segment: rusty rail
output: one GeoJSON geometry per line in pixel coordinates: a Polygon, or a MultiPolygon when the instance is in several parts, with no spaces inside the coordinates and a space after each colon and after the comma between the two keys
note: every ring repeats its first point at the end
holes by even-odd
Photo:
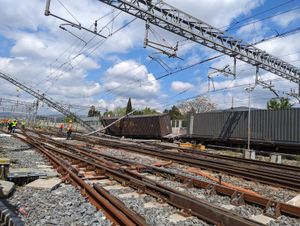
{"type": "Polygon", "coordinates": [[[290,171],[287,177],[287,171],[281,172],[270,167],[258,168],[237,163],[233,165],[232,162],[227,163],[221,162],[217,159],[207,159],[199,158],[195,156],[192,159],[190,155],[184,153],[168,152],[160,150],[154,148],[150,149],[148,148],[144,148],[136,144],[122,143],[120,141],[98,138],[93,137],[93,139],[89,138],[83,138],[77,135],[78,136],[73,137],[78,140],[92,144],[114,147],[115,148],[119,148],[130,151],[149,155],[159,157],[163,159],[170,160],[180,163],[187,164],[195,167],[202,168],[225,173],[251,180],[259,181],[260,182],[286,188],[293,190],[300,191],[300,175],[296,172],[290,171]]]}
{"type": "Polygon", "coordinates": [[[108,219],[114,223],[114,225],[130,226],[134,226],[138,225],[141,226],[148,225],[143,218],[129,209],[127,208],[125,212],[121,211],[124,210],[124,206],[114,205],[117,204],[110,201],[112,200],[108,198],[109,195],[102,196],[92,187],[88,184],[83,181],[74,171],[71,166],[71,165],[62,160],[58,158],[52,153],[51,153],[45,148],[41,144],[41,143],[35,140],[24,132],[27,139],[21,138],[23,137],[18,136],[19,139],[23,140],[23,141],[32,145],[38,150],[46,156],[56,167],[60,173],[72,180],[72,182],[81,188],[84,195],[87,195],[91,203],[104,212],[108,219]]]}
{"type": "Polygon", "coordinates": [[[121,167],[118,169],[113,169],[109,168],[104,164],[100,162],[95,162],[95,159],[83,157],[77,154],[72,154],[72,153],[60,150],[50,145],[44,144],[42,145],[48,148],[45,149],[51,150],[51,153],[56,153],[59,155],[63,156],[71,161],[80,161],[83,165],[87,165],[90,169],[94,167],[95,172],[100,172],[104,175],[126,185],[162,200],[163,200],[172,205],[183,210],[187,213],[191,214],[200,218],[208,222],[216,225],[233,226],[256,226],[260,224],[244,218],[237,216],[237,215],[218,207],[214,206],[207,202],[201,200],[194,197],[190,197],[185,194],[169,188],[162,185],[154,181],[150,181],[146,178],[138,179],[132,175],[130,171],[121,167]]]}
{"type": "MultiPolygon", "coordinates": [[[[208,190],[210,194],[216,194],[225,195],[231,197],[231,204],[238,206],[248,203],[258,205],[264,208],[264,213],[271,217],[276,218],[283,214],[289,215],[295,217],[300,218],[300,207],[295,206],[280,202],[264,197],[246,193],[224,186],[215,183],[211,183],[183,175],[177,174],[171,172],[161,168],[138,163],[138,164],[132,161],[119,158],[115,157],[95,151],[82,147],[78,147],[74,145],[55,141],[44,136],[39,134],[40,137],[46,141],[55,145],[59,146],[77,153],[83,154],[86,156],[106,164],[106,166],[112,166],[112,163],[108,164],[104,160],[109,160],[120,164],[129,166],[136,165],[137,170],[141,172],[147,172],[170,179],[173,178],[174,181],[178,181],[187,184],[186,185],[208,190]],[[270,211],[270,207],[274,209],[274,211],[270,211]]],[[[136,178],[142,180],[143,178],[136,174],[131,174],[136,178]]],[[[128,171],[129,175],[131,173],[128,171]]]]}

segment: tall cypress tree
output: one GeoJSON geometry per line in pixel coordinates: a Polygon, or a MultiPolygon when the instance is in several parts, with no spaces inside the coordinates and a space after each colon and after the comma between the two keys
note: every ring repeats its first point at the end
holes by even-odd
{"type": "Polygon", "coordinates": [[[133,111],[131,102],[131,98],[129,98],[126,109],[126,114],[127,114],[133,111]]]}

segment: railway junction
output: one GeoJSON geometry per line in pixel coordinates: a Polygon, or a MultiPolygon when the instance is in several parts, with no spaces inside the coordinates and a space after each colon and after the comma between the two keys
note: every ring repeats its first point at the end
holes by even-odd
{"type": "MultiPolygon", "coordinates": [[[[35,6],[28,4],[16,9],[16,19],[7,8],[3,16],[9,23],[0,28],[0,79],[0,225],[11,226],[48,226],[52,225],[75,226],[256,226],[300,226],[300,71],[298,62],[299,52],[284,54],[288,46],[295,50],[297,43],[286,43],[285,48],[279,48],[281,42],[268,46],[270,42],[297,36],[300,28],[291,26],[300,23],[299,11],[300,5],[299,0],[280,1],[277,5],[272,0],[233,2],[238,8],[236,15],[226,12],[218,22],[205,15],[206,11],[222,10],[228,3],[213,3],[198,15],[175,0],[173,5],[171,0],[89,0],[78,3],[66,0],[35,0],[35,6]],[[49,46],[54,45],[61,50],[67,44],[71,45],[58,56],[51,52],[49,46]],[[208,88],[203,88],[203,78],[194,79],[190,76],[199,73],[207,76],[208,88]],[[176,74],[186,75],[187,80],[180,81],[167,79],[176,74]],[[246,96],[247,107],[239,103],[242,90],[246,96]],[[42,18],[35,14],[36,7],[43,12],[42,18]],[[32,16],[23,14],[27,8],[32,10],[32,16]],[[137,59],[147,58],[148,63],[139,63],[137,59]],[[268,99],[265,106],[261,98],[264,94],[268,99]],[[135,45],[142,40],[144,50],[135,45]],[[169,92],[166,84],[179,93],[169,92]],[[285,56],[296,55],[288,62],[285,56]],[[202,16],[211,22],[214,26],[202,20],[202,16]],[[239,70],[245,64],[252,72],[247,69],[239,70]],[[99,83],[98,73],[104,75],[99,83]],[[231,108],[227,102],[229,95],[231,100],[231,108]],[[252,94],[256,92],[260,95],[258,99],[252,94]],[[124,101],[128,100],[127,107],[123,108],[124,101]],[[144,37],[139,35],[143,26],[144,37]],[[116,96],[103,99],[112,93],[116,96]],[[165,103],[166,96],[172,100],[165,103]],[[228,20],[229,26],[221,20],[228,20]],[[277,90],[277,85],[285,91],[277,90]],[[182,94],[186,99],[178,99],[182,94]],[[202,65],[200,70],[193,68],[202,65]],[[239,88],[238,93],[231,89],[239,88]],[[164,108],[171,104],[172,109],[164,108]],[[54,62],[49,63],[47,57],[54,62]]],[[[14,1],[7,3],[0,0],[1,9],[10,4],[12,10],[14,1]]],[[[200,4],[193,0],[190,4],[200,4]]]]}

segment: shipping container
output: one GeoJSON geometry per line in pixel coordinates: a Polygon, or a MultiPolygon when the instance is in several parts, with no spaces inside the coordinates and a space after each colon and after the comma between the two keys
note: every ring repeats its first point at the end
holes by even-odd
{"type": "MultiPolygon", "coordinates": [[[[300,108],[293,108],[286,110],[251,110],[250,117],[250,133],[251,141],[264,144],[270,144],[274,145],[278,144],[287,145],[300,145],[300,108]]],[[[195,114],[190,116],[188,124],[188,136],[196,138],[201,138],[205,140],[226,141],[241,141],[246,142],[248,137],[248,111],[221,111],[217,112],[211,112],[195,114]]]]}
{"type": "MultiPolygon", "coordinates": [[[[110,127],[106,131],[106,133],[113,136],[121,136],[133,138],[161,138],[171,133],[172,131],[171,127],[170,118],[168,114],[158,114],[154,115],[137,115],[129,116],[123,119],[110,127]]],[[[105,125],[109,125],[118,119],[116,116],[111,118],[103,118],[105,125]]]]}

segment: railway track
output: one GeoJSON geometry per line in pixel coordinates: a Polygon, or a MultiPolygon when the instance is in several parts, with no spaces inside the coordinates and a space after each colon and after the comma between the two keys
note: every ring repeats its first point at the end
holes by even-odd
{"type": "MultiPolygon", "coordinates": [[[[97,191],[97,194],[101,194],[112,203],[119,205],[119,200],[111,196],[109,192],[102,186],[100,181],[110,179],[131,189],[134,189],[137,193],[141,193],[159,200],[163,201],[176,208],[176,209],[184,214],[196,217],[208,223],[202,225],[228,225],[232,226],[237,225],[260,225],[259,223],[243,218],[224,209],[214,206],[209,203],[194,197],[189,196],[183,193],[168,187],[146,177],[141,174],[141,169],[145,174],[145,168],[129,162],[120,162],[120,159],[111,159],[98,156],[86,150],[82,150],[74,147],[70,148],[66,148],[65,144],[61,145],[56,142],[52,142],[41,137],[34,137],[27,134],[25,138],[21,138],[35,147],[43,153],[57,166],[64,165],[64,172],[71,175],[71,180],[73,181],[76,175],[80,175],[83,168],[87,171],[94,172],[93,178],[97,178],[97,182],[91,182],[92,178],[81,179],[95,191],[97,191]]],[[[133,222],[137,225],[147,225],[145,224],[140,224],[133,222]]],[[[123,214],[125,212],[123,208],[123,214]]]]}
{"type": "Polygon", "coordinates": [[[119,148],[133,152],[158,157],[167,160],[169,160],[180,163],[203,169],[207,169],[213,171],[220,172],[239,177],[260,182],[293,190],[300,191],[300,178],[299,167],[268,163],[254,160],[245,160],[238,158],[223,156],[209,154],[208,156],[198,154],[173,151],[166,150],[159,148],[128,142],[123,142],[123,141],[97,137],[87,137],[80,135],[75,135],[74,139],[91,144],[107,146],[115,148],[119,148]]]}
{"type": "Polygon", "coordinates": [[[147,225],[144,219],[140,216],[124,206],[121,202],[116,202],[109,198],[108,192],[102,191],[102,193],[98,192],[91,186],[85,182],[82,178],[78,176],[78,169],[75,168],[66,161],[61,159],[59,155],[56,155],[52,153],[42,145],[39,141],[24,133],[26,137],[18,136],[18,138],[29,144],[33,146],[39,151],[46,156],[49,160],[62,176],[64,181],[72,182],[70,183],[81,188],[81,192],[83,195],[88,197],[89,201],[99,209],[103,211],[108,219],[115,225],[133,226],[138,225],[147,225]]]}
{"type": "MultiPolygon", "coordinates": [[[[203,169],[224,173],[246,179],[289,189],[291,190],[300,191],[300,167],[272,163],[227,156],[219,155],[208,153],[200,153],[196,151],[184,148],[176,148],[180,151],[168,150],[165,148],[131,142],[126,142],[116,139],[111,139],[93,136],[89,137],[80,134],[76,134],[73,138],[80,141],[89,143],[90,144],[106,146],[117,148],[133,152],[161,158],[203,169]]],[[[60,136],[61,134],[49,131],[47,132],[41,132],[46,134],[60,136]]]]}
{"type": "Polygon", "coordinates": [[[167,170],[149,165],[138,163],[131,161],[101,153],[97,151],[90,148],[83,147],[79,147],[75,145],[71,144],[67,144],[55,141],[44,136],[39,133],[39,138],[58,147],[62,147],[67,150],[77,153],[83,153],[87,156],[91,158],[98,159],[103,159],[111,161],[122,165],[127,167],[131,166],[135,166],[138,170],[137,171],[145,173],[149,173],[163,177],[168,179],[172,178],[173,181],[178,181],[184,183],[188,186],[204,189],[207,189],[213,192],[231,197],[231,203],[238,206],[245,203],[245,202],[264,207],[266,213],[268,211],[268,207],[273,206],[278,206],[279,210],[276,214],[275,211],[273,217],[277,217],[281,214],[285,214],[294,216],[300,218],[300,208],[282,203],[274,201],[274,200],[251,194],[247,193],[237,190],[218,185],[218,184],[206,182],[181,174],[171,172],[167,170]]]}
{"type": "MultiPolygon", "coordinates": [[[[290,172],[290,171],[295,172],[300,174],[300,167],[287,165],[261,161],[250,159],[248,159],[237,157],[222,155],[211,153],[205,152],[201,152],[187,148],[180,147],[176,147],[176,149],[183,151],[183,152],[202,157],[204,157],[216,159],[220,159],[228,161],[232,161],[234,163],[238,162],[241,163],[245,164],[258,166],[263,167],[270,167],[275,169],[278,170],[290,172]]],[[[159,144],[153,144],[153,146],[156,146],[162,148],[162,150],[166,149],[170,149],[170,146],[159,144]]],[[[150,145],[145,145],[148,146],[150,145]]]]}
{"type": "MultiPolygon", "coordinates": [[[[193,187],[201,189],[205,189],[208,193],[216,194],[224,196],[225,195],[231,197],[231,204],[238,206],[244,205],[246,204],[257,205],[263,208],[263,212],[267,215],[276,218],[282,214],[300,218],[300,208],[283,203],[280,203],[270,199],[250,194],[245,193],[216,184],[213,184],[183,175],[179,175],[160,168],[134,162],[111,156],[100,153],[89,148],[81,147],[74,145],[55,141],[38,133],[38,140],[48,147],[45,147],[53,152],[57,152],[58,147],[68,151],[73,154],[80,154],[83,158],[87,158],[98,161],[108,166],[118,170],[122,169],[122,173],[126,172],[126,174],[140,181],[149,181],[149,178],[142,176],[144,174],[151,174],[155,176],[182,183],[189,187],[193,187]]],[[[146,185],[131,185],[144,193],[146,185]]],[[[127,184],[132,182],[130,182],[119,179],[119,183],[128,185],[127,184]]],[[[101,186],[98,185],[93,188],[102,191],[101,186]]],[[[157,184],[156,182],[150,180],[152,184],[157,184]]],[[[161,195],[155,198],[163,199],[161,195]]],[[[181,206],[182,211],[187,209],[181,206]]],[[[171,189],[161,185],[159,185],[167,189],[171,189]]],[[[191,206],[190,202],[187,206],[191,206]]],[[[108,196],[107,192],[105,196],[108,196]]],[[[199,218],[203,219],[203,216],[199,218]]]]}

